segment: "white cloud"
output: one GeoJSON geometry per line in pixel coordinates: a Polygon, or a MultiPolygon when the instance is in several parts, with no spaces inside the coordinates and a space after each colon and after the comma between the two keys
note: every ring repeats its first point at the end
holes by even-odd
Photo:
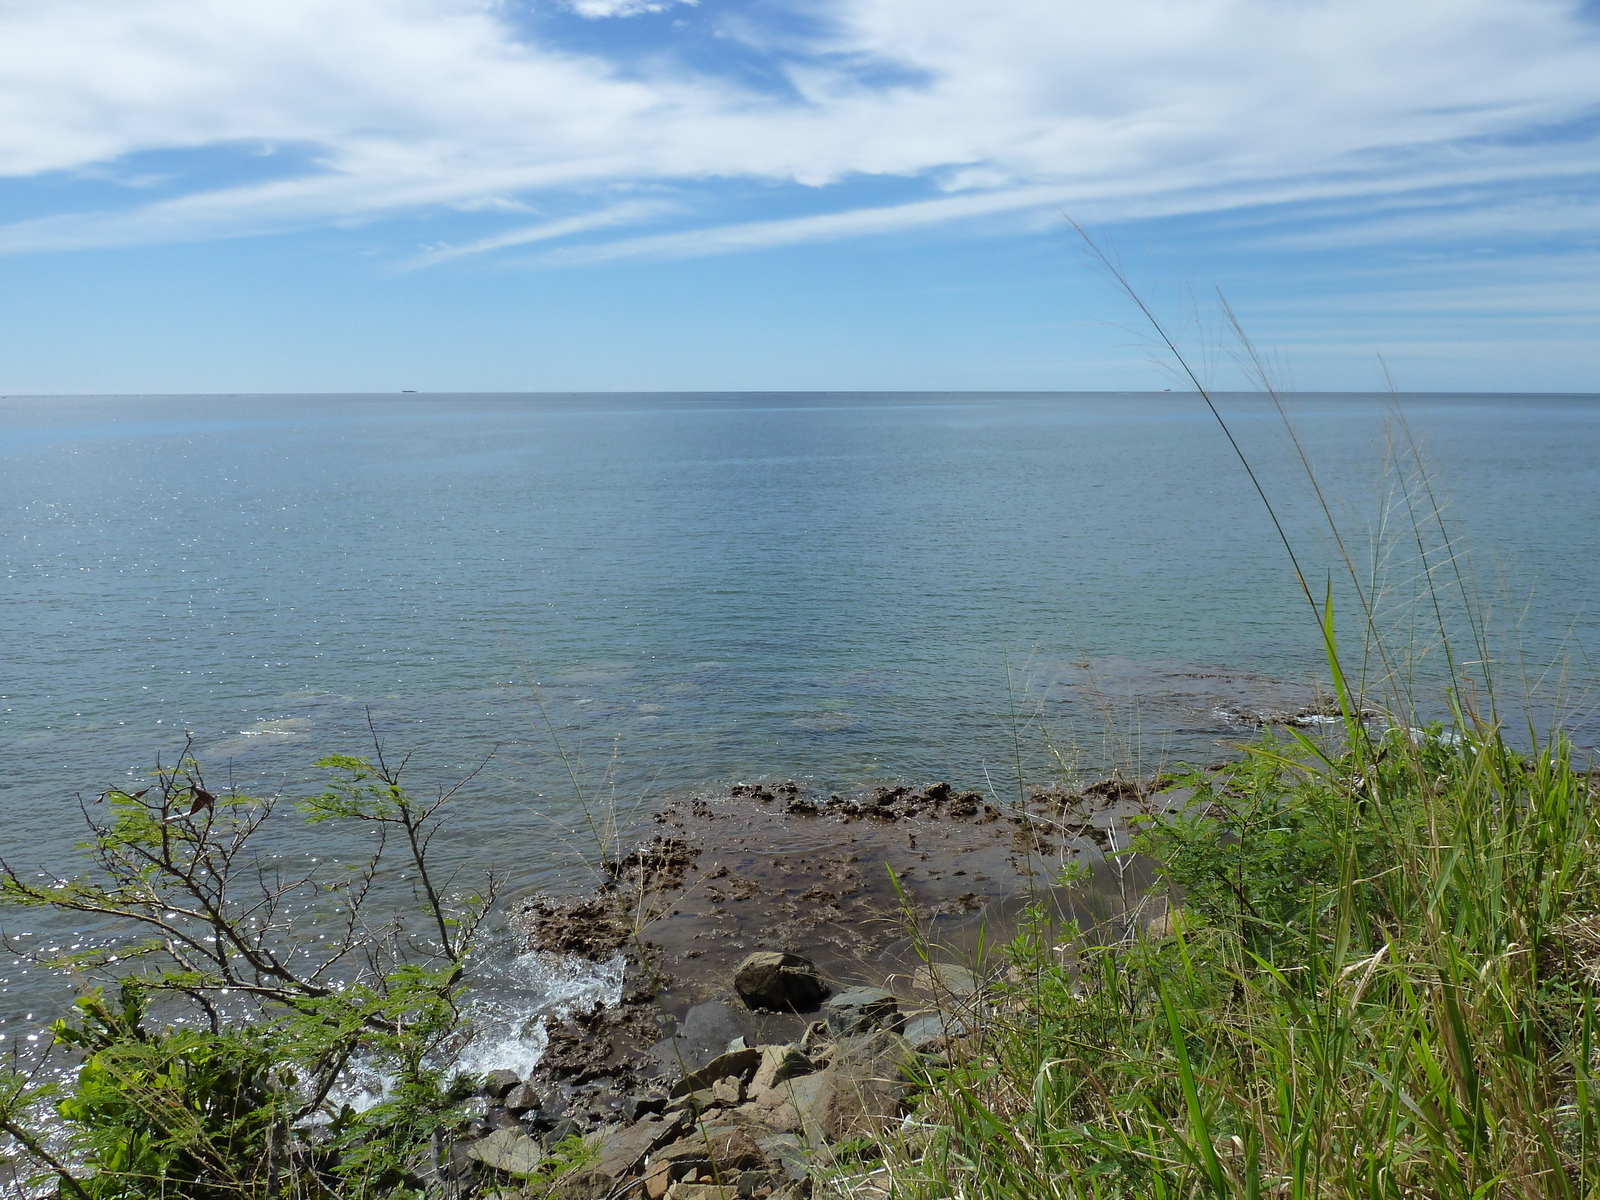
{"type": "Polygon", "coordinates": [[[594,19],[614,17],[625,17],[648,13],[657,13],[665,11],[678,3],[696,5],[699,0],[567,0],[568,7],[579,16],[594,19]]]}
{"type": "MultiPolygon", "coordinates": [[[[1600,52],[1595,29],[1569,0],[1317,0],[1121,0],[792,0],[793,12],[815,20],[809,38],[743,26],[745,52],[760,53],[787,89],[759,89],[673,56],[671,44],[627,64],[529,39],[496,0],[21,0],[0,0],[0,176],[94,169],[141,152],[260,144],[303,147],[315,165],[288,179],[231,187],[199,182],[176,195],[107,212],[65,212],[0,227],[0,249],[12,252],[257,233],[444,207],[485,208],[604,194],[614,184],[672,183],[685,195],[733,179],[820,189],[869,176],[919,179],[936,200],[823,216],[629,239],[636,252],[688,253],[918,225],[1055,203],[1092,206],[1099,217],[1395,191],[1453,180],[1543,179],[1600,164],[1594,142],[1555,143],[1543,131],[1593,115],[1600,104],[1600,52]]],[[[562,237],[662,214],[595,200],[596,214],[534,227],[562,237]]],[[[658,0],[571,0],[584,16],[620,16],[658,0]]],[[[473,242],[484,253],[534,240],[514,232],[473,242]]]]}

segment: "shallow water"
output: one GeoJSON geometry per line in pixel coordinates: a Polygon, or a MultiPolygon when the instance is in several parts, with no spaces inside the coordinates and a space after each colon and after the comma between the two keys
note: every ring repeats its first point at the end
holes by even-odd
{"type": "MultiPolygon", "coordinates": [[[[1,748],[0,847],[11,861],[59,868],[75,835],[76,802],[181,749],[188,733],[212,780],[265,790],[314,787],[313,757],[366,746],[368,714],[392,750],[418,750],[411,775],[420,786],[452,777],[492,750],[448,853],[464,863],[498,862],[520,891],[572,879],[572,864],[591,851],[576,794],[629,806],[735,778],[801,778],[825,790],[902,777],[1003,792],[1060,768],[1216,757],[1251,728],[1222,715],[1319,676],[1320,643],[1264,510],[1209,414],[1190,395],[846,394],[12,398],[0,400],[1,748]]],[[[1401,398],[1476,567],[1476,586],[1516,628],[1525,661],[1541,666],[1595,646],[1594,567],[1600,556],[1600,409],[1595,397],[1429,396],[1401,398]]],[[[1294,396],[1289,404],[1357,558],[1364,561],[1383,459],[1387,400],[1360,396],[1294,396]]],[[[1317,589],[1339,561],[1274,412],[1258,397],[1221,398],[1317,589]]],[[[13,970],[0,1009],[32,1008],[38,992],[13,970]]]]}

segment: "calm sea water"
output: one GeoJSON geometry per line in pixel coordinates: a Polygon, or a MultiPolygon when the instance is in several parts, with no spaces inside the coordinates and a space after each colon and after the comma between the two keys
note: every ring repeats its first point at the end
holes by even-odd
{"type": "MultiPolygon", "coordinates": [[[[1316,673],[1321,649],[1265,511],[1200,401],[1184,394],[654,394],[11,398],[0,400],[0,847],[12,861],[59,864],[74,835],[76,803],[193,741],[212,777],[264,789],[305,787],[316,755],[366,747],[368,714],[394,750],[415,750],[417,783],[446,778],[495,749],[451,852],[470,862],[493,855],[526,888],[554,880],[565,851],[553,832],[575,812],[564,749],[582,788],[632,801],[744,777],[799,777],[832,789],[896,777],[1005,788],[1050,768],[1044,733],[1091,769],[1115,756],[1209,755],[1238,731],[1161,693],[1212,666],[1301,681],[1316,673]],[[1113,740],[1082,687],[1086,661],[1125,702],[1113,740]]],[[[1600,544],[1600,397],[1427,395],[1399,399],[1472,560],[1477,587],[1536,666],[1595,651],[1600,544]]],[[[1305,443],[1363,562],[1378,500],[1390,401],[1372,396],[1302,395],[1289,401],[1305,443]]],[[[1222,400],[1318,587],[1337,560],[1276,415],[1259,397],[1222,400]]]]}

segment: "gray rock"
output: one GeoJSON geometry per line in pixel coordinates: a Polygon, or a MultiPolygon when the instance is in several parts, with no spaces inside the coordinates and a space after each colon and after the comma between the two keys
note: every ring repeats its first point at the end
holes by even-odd
{"type": "Polygon", "coordinates": [[[829,1029],[836,1038],[851,1037],[881,1028],[897,1028],[904,1022],[900,1016],[898,1001],[891,993],[875,988],[855,987],[838,994],[823,1003],[823,1013],[829,1029]]]}
{"type": "Polygon", "coordinates": [[[970,1024],[962,1018],[937,1014],[929,1014],[914,1019],[907,1024],[903,1031],[904,1036],[913,1049],[920,1053],[936,1053],[944,1050],[948,1040],[965,1036],[971,1032],[970,1024]]]}
{"type": "Polygon", "coordinates": [[[522,1130],[522,1125],[519,1119],[503,1107],[496,1106],[490,1108],[484,1116],[491,1130],[503,1130],[507,1129],[522,1130]]]}
{"type": "Polygon", "coordinates": [[[917,968],[913,976],[913,986],[923,991],[959,998],[971,997],[979,990],[977,979],[971,971],[964,967],[949,963],[929,963],[917,968]]]}
{"type": "Polygon", "coordinates": [[[522,1082],[520,1076],[514,1071],[507,1069],[497,1069],[488,1074],[481,1090],[483,1095],[492,1100],[498,1101],[522,1082]]]}
{"type": "Polygon", "coordinates": [[[815,1009],[828,992],[813,962],[801,956],[783,952],[758,952],[747,957],[738,967],[734,976],[734,988],[749,1008],[775,1011],[810,1011],[815,1009]]]}
{"type": "Polygon", "coordinates": [[[467,1149],[467,1157],[493,1169],[513,1174],[524,1175],[536,1172],[546,1156],[538,1140],[514,1129],[500,1129],[473,1143],[467,1149]]]}
{"type": "Polygon", "coordinates": [[[519,1083],[503,1096],[501,1103],[508,1111],[519,1115],[539,1108],[541,1101],[539,1094],[527,1083],[519,1083]]]}
{"type": "Polygon", "coordinates": [[[726,1052],[731,1041],[743,1036],[749,1046],[761,1040],[757,1035],[761,1020],[742,1004],[731,1004],[720,1001],[708,1001],[692,1007],[683,1017],[675,1034],[652,1046],[649,1053],[660,1065],[664,1074],[671,1077],[699,1068],[726,1052]]]}
{"type": "Polygon", "coordinates": [[[755,1139],[756,1143],[770,1161],[777,1162],[790,1180],[798,1182],[809,1178],[809,1154],[805,1145],[798,1136],[790,1134],[775,1134],[755,1139]]]}

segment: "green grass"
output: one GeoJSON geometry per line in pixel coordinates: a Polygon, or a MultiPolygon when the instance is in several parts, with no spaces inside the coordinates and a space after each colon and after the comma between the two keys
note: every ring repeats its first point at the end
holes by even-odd
{"type": "Polygon", "coordinates": [[[1600,1193],[1593,983],[1600,975],[1600,809],[1591,777],[1575,768],[1563,739],[1518,751],[1494,728],[1464,718],[1456,730],[1370,732],[1353,719],[1337,752],[1304,737],[1259,741],[1235,767],[1191,776],[1192,804],[1143,825],[1134,848],[1161,861],[1162,885],[1182,902],[1164,934],[1103,947],[1040,923],[1009,947],[1014,963],[993,1020],[965,1063],[936,1077],[918,1116],[934,1133],[922,1155],[895,1164],[899,1197],[1589,1197],[1600,1193]]]}

